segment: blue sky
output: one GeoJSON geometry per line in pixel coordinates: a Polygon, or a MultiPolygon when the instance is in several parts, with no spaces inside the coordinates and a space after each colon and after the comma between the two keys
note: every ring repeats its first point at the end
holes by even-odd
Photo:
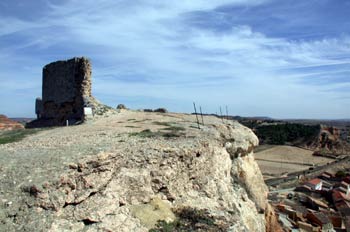
{"type": "Polygon", "coordinates": [[[220,106],[228,106],[230,114],[246,116],[269,116],[277,118],[350,118],[350,0],[344,0],[181,0],[83,0],[1,0],[0,6],[0,113],[13,117],[18,116],[29,117],[34,116],[34,98],[41,96],[42,67],[49,62],[80,56],[90,57],[93,67],[93,94],[101,101],[112,106],[122,103],[133,109],[163,107],[176,112],[191,112],[193,100],[207,113],[216,113],[220,106]]]}

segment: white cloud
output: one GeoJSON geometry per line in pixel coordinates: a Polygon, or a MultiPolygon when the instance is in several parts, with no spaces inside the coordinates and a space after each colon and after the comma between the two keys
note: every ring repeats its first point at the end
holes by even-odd
{"type": "Polygon", "coordinates": [[[1,17],[0,26],[0,36],[2,36],[17,32],[19,31],[29,29],[27,28],[33,24],[29,23],[14,17],[1,17]]]}
{"type": "MultiPolygon", "coordinates": [[[[50,52],[57,44],[61,47],[71,46],[72,52],[82,53],[91,57],[93,62],[99,64],[94,67],[94,90],[99,95],[119,95],[131,97],[137,95],[160,99],[165,96],[170,99],[185,101],[195,99],[206,103],[211,110],[219,104],[233,105],[242,115],[247,110],[245,106],[249,106],[262,114],[269,115],[281,110],[280,116],[293,115],[292,106],[288,111],[288,106],[303,105],[305,111],[319,101],[331,103],[322,86],[308,86],[300,82],[301,78],[309,78],[295,70],[291,75],[290,69],[333,64],[348,63],[349,60],[338,58],[350,52],[350,41],[348,37],[317,40],[313,41],[292,41],[287,38],[273,38],[256,31],[250,25],[232,25],[232,30],[219,33],[203,28],[189,26],[183,18],[183,13],[214,9],[223,5],[250,6],[269,2],[261,0],[246,1],[242,0],[222,0],[216,1],[194,0],[174,1],[150,0],[124,1],[102,0],[98,2],[90,0],[81,1],[71,0],[61,5],[51,5],[48,15],[39,21],[29,23],[11,17],[0,23],[2,35],[21,31],[31,39],[28,44],[15,44],[11,51],[6,50],[13,58],[15,51],[32,46],[50,52]],[[136,76],[147,78],[148,82],[121,82],[117,77],[136,76]],[[265,108],[253,105],[264,104],[265,108]],[[290,78],[298,74],[300,78],[290,78]],[[63,30],[62,34],[56,30],[63,30]],[[107,76],[116,78],[104,78],[107,76]]],[[[334,95],[344,97],[344,93],[334,95]]],[[[329,86],[336,89],[337,84],[329,86]]],[[[257,114],[251,109],[250,113],[257,114]]],[[[344,110],[338,114],[345,114],[344,110]]]]}

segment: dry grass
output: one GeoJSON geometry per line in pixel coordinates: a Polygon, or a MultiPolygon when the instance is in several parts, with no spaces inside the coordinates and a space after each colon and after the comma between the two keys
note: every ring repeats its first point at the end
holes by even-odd
{"type": "Polygon", "coordinates": [[[285,173],[293,172],[298,171],[309,169],[313,165],[323,165],[334,160],[322,157],[313,156],[313,151],[308,150],[296,147],[288,146],[269,146],[271,147],[266,147],[255,153],[255,158],[261,170],[265,177],[279,176],[285,173]]]}
{"type": "Polygon", "coordinates": [[[0,144],[3,144],[16,142],[20,141],[25,138],[25,137],[39,132],[45,130],[43,129],[23,129],[19,130],[7,131],[0,133],[0,144]]]}

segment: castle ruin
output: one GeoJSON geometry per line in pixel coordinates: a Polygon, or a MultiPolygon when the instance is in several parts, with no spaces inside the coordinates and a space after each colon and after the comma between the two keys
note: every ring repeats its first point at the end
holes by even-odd
{"type": "Polygon", "coordinates": [[[87,58],[81,57],[63,61],[58,61],[48,64],[43,68],[42,81],[42,98],[37,98],[35,103],[36,107],[37,120],[32,122],[27,126],[31,127],[54,126],[61,126],[66,125],[67,121],[70,124],[75,124],[84,121],[85,118],[84,107],[86,112],[87,107],[91,107],[89,111],[92,112],[92,102],[96,102],[91,93],[91,63],[87,58]]]}

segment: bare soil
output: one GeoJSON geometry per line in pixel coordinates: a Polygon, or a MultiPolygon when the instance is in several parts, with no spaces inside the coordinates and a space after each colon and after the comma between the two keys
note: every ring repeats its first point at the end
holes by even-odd
{"type": "Polygon", "coordinates": [[[313,151],[296,147],[288,146],[268,146],[270,147],[261,148],[255,153],[255,157],[262,172],[265,178],[273,177],[277,177],[287,173],[292,172],[306,170],[315,165],[324,165],[335,160],[323,157],[312,156],[313,151]]]}

